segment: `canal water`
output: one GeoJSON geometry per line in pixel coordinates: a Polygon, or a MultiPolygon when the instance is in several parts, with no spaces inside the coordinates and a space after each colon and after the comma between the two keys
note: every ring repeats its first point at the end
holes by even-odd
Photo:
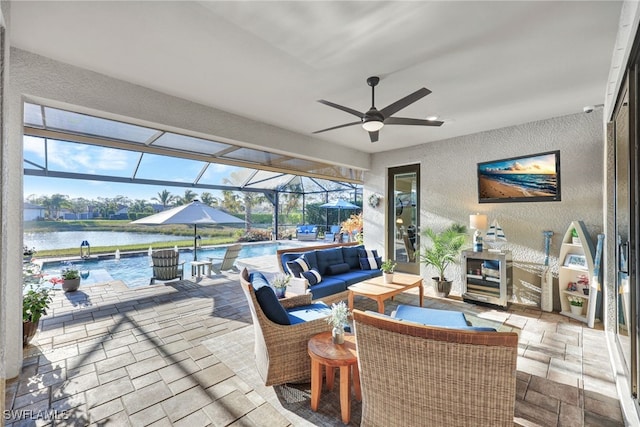
{"type": "Polygon", "coordinates": [[[42,232],[24,233],[23,241],[25,246],[39,250],[45,250],[75,248],[79,248],[81,243],[86,240],[90,245],[95,247],[102,246],[114,246],[144,243],[163,242],[167,241],[186,240],[191,237],[160,234],[102,231],[64,231],[60,232],[42,232]]]}

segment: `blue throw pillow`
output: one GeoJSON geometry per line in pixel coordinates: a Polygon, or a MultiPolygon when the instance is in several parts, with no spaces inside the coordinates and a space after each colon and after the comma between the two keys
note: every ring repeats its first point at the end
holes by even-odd
{"type": "Polygon", "coordinates": [[[347,263],[340,263],[342,264],[337,264],[328,266],[326,272],[327,275],[336,275],[348,272],[350,269],[350,265],[347,263]]]}
{"type": "Polygon", "coordinates": [[[380,269],[382,261],[381,262],[381,257],[375,257],[373,258],[360,258],[360,266],[362,270],[375,270],[380,269]]]}
{"type": "Polygon", "coordinates": [[[321,282],[322,278],[320,274],[317,270],[313,269],[301,273],[304,278],[308,281],[310,286],[312,286],[317,284],[321,282]]]}
{"type": "Polygon", "coordinates": [[[264,275],[260,272],[252,272],[249,276],[249,280],[252,285],[254,289],[254,291],[256,291],[264,286],[269,287],[270,285],[268,281],[264,275]]]}
{"type": "Polygon", "coordinates": [[[268,319],[275,323],[283,325],[290,325],[291,323],[288,314],[278,300],[273,289],[268,286],[263,286],[255,291],[256,298],[263,312],[268,319]]]}
{"type": "Polygon", "coordinates": [[[295,277],[300,278],[303,272],[309,271],[310,267],[304,257],[300,257],[292,261],[287,262],[287,267],[290,273],[295,277]]]}

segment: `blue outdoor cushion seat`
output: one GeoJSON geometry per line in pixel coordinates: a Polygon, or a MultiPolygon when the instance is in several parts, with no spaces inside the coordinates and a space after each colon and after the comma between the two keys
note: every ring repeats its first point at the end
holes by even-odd
{"type": "Polygon", "coordinates": [[[346,286],[350,286],[356,283],[364,281],[377,276],[380,274],[380,270],[351,270],[340,275],[340,279],[346,282],[346,286]],[[376,275],[371,273],[376,272],[376,275]]]}
{"type": "Polygon", "coordinates": [[[403,305],[399,305],[392,317],[398,320],[407,321],[424,325],[429,326],[476,331],[488,331],[495,332],[496,329],[488,327],[476,327],[469,325],[464,313],[450,310],[431,309],[420,307],[403,305]]]}
{"type": "Polygon", "coordinates": [[[312,295],[314,300],[322,298],[341,292],[345,291],[346,287],[346,283],[343,280],[329,276],[323,276],[323,280],[319,283],[310,288],[312,295]]]}
{"type": "Polygon", "coordinates": [[[310,321],[326,317],[331,315],[331,308],[321,301],[310,305],[300,306],[287,310],[288,315],[291,325],[310,321]]]}

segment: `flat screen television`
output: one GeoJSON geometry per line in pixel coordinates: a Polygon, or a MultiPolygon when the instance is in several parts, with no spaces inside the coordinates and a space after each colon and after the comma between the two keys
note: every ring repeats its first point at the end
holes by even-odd
{"type": "Polygon", "coordinates": [[[553,151],[479,163],[477,167],[479,203],[525,202],[561,201],[560,164],[560,150],[553,151]]]}

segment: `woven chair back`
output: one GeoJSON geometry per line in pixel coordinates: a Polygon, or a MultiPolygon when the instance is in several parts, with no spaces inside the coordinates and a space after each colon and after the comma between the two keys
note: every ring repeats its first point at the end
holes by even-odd
{"type": "Polygon", "coordinates": [[[367,314],[354,309],[354,324],[358,350],[362,396],[362,426],[387,426],[391,425],[422,426],[513,426],[516,395],[516,370],[518,334],[510,332],[481,332],[439,328],[407,323],[367,314]]]}

